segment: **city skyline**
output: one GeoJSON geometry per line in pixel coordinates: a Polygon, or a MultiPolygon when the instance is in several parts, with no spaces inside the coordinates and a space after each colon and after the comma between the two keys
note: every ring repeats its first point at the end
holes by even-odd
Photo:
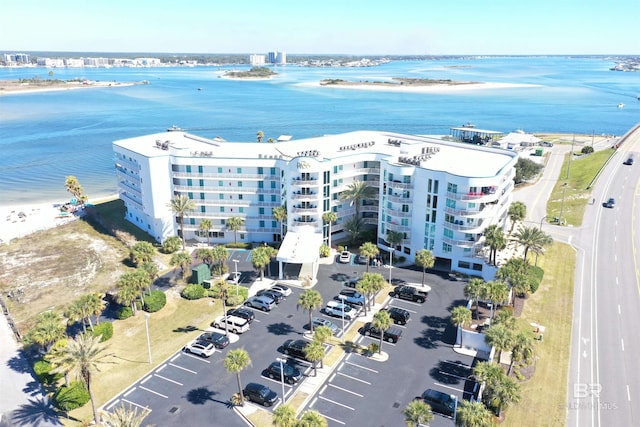
{"type": "Polygon", "coordinates": [[[502,0],[487,2],[461,0],[455,3],[404,1],[391,5],[380,0],[343,2],[332,0],[308,3],[285,0],[268,3],[251,0],[221,5],[200,0],[180,4],[158,1],[125,2],[121,0],[90,2],[67,0],[55,3],[34,0],[28,3],[10,2],[2,6],[4,20],[0,30],[0,51],[198,53],[264,53],[277,50],[293,54],[402,55],[594,55],[598,54],[629,55],[639,54],[636,41],[640,35],[635,20],[640,4],[633,0],[605,1],[601,0],[560,2],[549,0],[521,4],[502,0]]]}

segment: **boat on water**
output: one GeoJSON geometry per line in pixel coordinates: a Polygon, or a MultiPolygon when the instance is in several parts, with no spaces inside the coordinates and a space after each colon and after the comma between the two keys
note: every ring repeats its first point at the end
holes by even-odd
{"type": "Polygon", "coordinates": [[[624,108],[625,104],[624,106],[624,103],[619,103],[618,106],[618,108],[624,108]]]}

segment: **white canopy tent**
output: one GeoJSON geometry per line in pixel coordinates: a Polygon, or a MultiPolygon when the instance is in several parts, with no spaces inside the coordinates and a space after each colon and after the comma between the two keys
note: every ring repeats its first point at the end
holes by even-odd
{"type": "Polygon", "coordinates": [[[315,280],[317,273],[319,262],[319,250],[323,242],[322,233],[316,233],[312,230],[305,231],[295,232],[291,231],[287,232],[279,250],[276,258],[279,262],[279,279],[283,279],[283,263],[298,264],[303,264],[312,263],[312,280],[315,280]]]}

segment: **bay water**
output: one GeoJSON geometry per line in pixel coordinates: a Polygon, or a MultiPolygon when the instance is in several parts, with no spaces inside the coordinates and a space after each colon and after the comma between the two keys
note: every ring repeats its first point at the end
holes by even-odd
{"type": "Polygon", "coordinates": [[[274,68],[278,75],[268,80],[234,80],[222,78],[223,73],[232,69],[247,70],[247,66],[215,66],[136,68],[0,68],[0,80],[37,77],[64,79],[80,78],[99,81],[136,82],[146,80],[150,84],[119,87],[0,95],[0,205],[60,201],[70,198],[64,187],[65,176],[76,175],[91,199],[117,192],[111,143],[115,140],[164,131],[174,125],[205,137],[219,136],[228,141],[254,141],[258,130],[264,131],[265,140],[289,134],[295,139],[360,130],[373,130],[432,135],[449,135],[449,128],[472,122],[479,128],[507,132],[513,131],[621,135],[640,121],[640,73],[611,71],[613,59],[601,57],[484,57],[478,58],[419,61],[395,61],[375,67],[341,68],[313,68],[290,65],[274,68]],[[321,79],[336,78],[352,81],[385,81],[394,77],[421,78],[502,83],[529,86],[427,93],[394,92],[318,86],[321,79]]]}

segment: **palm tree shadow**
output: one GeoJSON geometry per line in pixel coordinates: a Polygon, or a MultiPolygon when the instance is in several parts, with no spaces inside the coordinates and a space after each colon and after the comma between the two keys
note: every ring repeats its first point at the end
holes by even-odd
{"type": "Polygon", "coordinates": [[[8,367],[15,372],[20,373],[27,373],[32,374],[33,372],[31,366],[29,362],[26,353],[25,355],[21,350],[20,354],[13,357],[7,361],[8,367]]]}
{"type": "Polygon", "coordinates": [[[5,414],[11,426],[63,426],[59,418],[60,414],[58,412],[48,400],[43,397],[39,397],[34,399],[29,399],[29,403],[22,405],[10,414],[5,414]]]}
{"type": "Polygon", "coordinates": [[[186,397],[187,401],[195,405],[203,405],[210,401],[222,404],[228,407],[232,407],[230,400],[224,401],[212,398],[219,393],[211,390],[206,387],[199,387],[188,391],[186,397]]]}

